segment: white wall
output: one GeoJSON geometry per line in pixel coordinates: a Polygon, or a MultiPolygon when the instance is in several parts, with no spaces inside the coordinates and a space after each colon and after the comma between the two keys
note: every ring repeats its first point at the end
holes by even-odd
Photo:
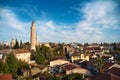
{"type": "Polygon", "coordinates": [[[31,53],[29,52],[27,53],[19,53],[15,54],[15,55],[18,60],[22,60],[26,62],[29,62],[30,61],[30,57],[31,53]]]}
{"type": "Polygon", "coordinates": [[[57,65],[61,65],[67,63],[69,63],[69,61],[59,59],[59,60],[50,61],[50,65],[51,67],[57,65]]]}

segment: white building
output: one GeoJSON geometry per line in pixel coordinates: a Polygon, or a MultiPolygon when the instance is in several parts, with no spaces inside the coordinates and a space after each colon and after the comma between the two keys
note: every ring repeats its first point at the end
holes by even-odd
{"type": "Polygon", "coordinates": [[[76,73],[86,75],[91,75],[90,71],[89,71],[86,69],[84,69],[74,64],[70,63],[71,64],[68,64],[62,67],[65,69],[66,75],[76,73]]]}
{"type": "Polygon", "coordinates": [[[30,61],[30,57],[31,53],[29,52],[27,53],[16,53],[15,55],[18,60],[23,60],[21,61],[29,62],[30,61]]]}
{"type": "Polygon", "coordinates": [[[30,64],[30,63],[34,63],[36,61],[31,61],[31,54],[28,50],[18,49],[19,50],[15,50],[15,55],[18,60],[21,60],[26,62],[30,64]]]}
{"type": "Polygon", "coordinates": [[[76,61],[74,60],[78,60],[82,59],[88,61],[89,61],[89,55],[87,55],[79,53],[73,53],[71,57],[72,62],[76,61]]]}
{"type": "Polygon", "coordinates": [[[69,61],[60,59],[56,60],[50,61],[50,67],[52,67],[58,65],[62,65],[68,63],[69,63],[69,61]]]}

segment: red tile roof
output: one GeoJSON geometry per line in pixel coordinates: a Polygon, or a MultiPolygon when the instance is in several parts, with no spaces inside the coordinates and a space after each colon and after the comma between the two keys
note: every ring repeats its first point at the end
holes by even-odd
{"type": "Polygon", "coordinates": [[[103,75],[94,76],[86,79],[89,80],[111,80],[111,79],[110,75],[106,74],[101,74],[103,75]]]}
{"type": "Polygon", "coordinates": [[[78,52],[74,51],[76,52],[72,53],[72,56],[79,56],[81,53],[82,52],[78,52]]]}
{"type": "Polygon", "coordinates": [[[92,66],[96,64],[96,60],[95,59],[91,59],[88,61],[88,65],[92,66]]]}
{"type": "Polygon", "coordinates": [[[24,53],[26,53],[31,52],[29,50],[25,49],[15,49],[14,52],[15,50],[15,54],[24,53]]]}
{"type": "Polygon", "coordinates": [[[0,80],[12,80],[12,74],[0,74],[0,80]]]}
{"type": "Polygon", "coordinates": [[[109,69],[108,72],[110,74],[112,74],[119,77],[120,79],[120,68],[112,67],[114,68],[109,69]]]}
{"type": "Polygon", "coordinates": [[[71,70],[79,67],[73,64],[68,64],[63,67],[65,70],[71,70]]]}
{"type": "Polygon", "coordinates": [[[61,59],[65,59],[65,56],[57,56],[53,58],[52,57],[51,61],[61,59]]]}
{"type": "Polygon", "coordinates": [[[61,73],[57,73],[56,75],[57,77],[61,77],[65,74],[61,73]]]}
{"type": "Polygon", "coordinates": [[[88,50],[101,50],[101,48],[99,47],[86,47],[83,49],[88,50]]]}
{"type": "Polygon", "coordinates": [[[109,62],[105,62],[104,64],[106,69],[107,67],[107,69],[113,65],[114,63],[109,62]]]}
{"type": "Polygon", "coordinates": [[[102,50],[110,50],[107,48],[102,48],[102,50]]]}

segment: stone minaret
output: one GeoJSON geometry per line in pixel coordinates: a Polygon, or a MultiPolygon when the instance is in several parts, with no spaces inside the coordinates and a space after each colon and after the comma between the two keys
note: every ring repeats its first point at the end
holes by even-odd
{"type": "Polygon", "coordinates": [[[36,32],[36,45],[38,45],[38,41],[37,34],[36,32]]]}
{"type": "Polygon", "coordinates": [[[11,46],[12,48],[15,44],[15,41],[13,37],[12,37],[11,42],[11,46]]]}
{"type": "Polygon", "coordinates": [[[36,33],[34,20],[33,22],[32,20],[31,29],[30,41],[31,43],[31,50],[35,50],[36,42],[36,33]]]}

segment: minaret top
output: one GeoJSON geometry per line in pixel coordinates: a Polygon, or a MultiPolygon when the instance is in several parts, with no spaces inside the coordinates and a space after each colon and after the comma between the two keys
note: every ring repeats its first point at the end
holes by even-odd
{"type": "Polygon", "coordinates": [[[13,36],[11,36],[11,39],[14,40],[13,36]]]}
{"type": "Polygon", "coordinates": [[[31,22],[34,23],[34,20],[31,22]]]}
{"type": "Polygon", "coordinates": [[[33,19],[32,24],[31,28],[32,27],[35,27],[35,23],[33,19]]]}

